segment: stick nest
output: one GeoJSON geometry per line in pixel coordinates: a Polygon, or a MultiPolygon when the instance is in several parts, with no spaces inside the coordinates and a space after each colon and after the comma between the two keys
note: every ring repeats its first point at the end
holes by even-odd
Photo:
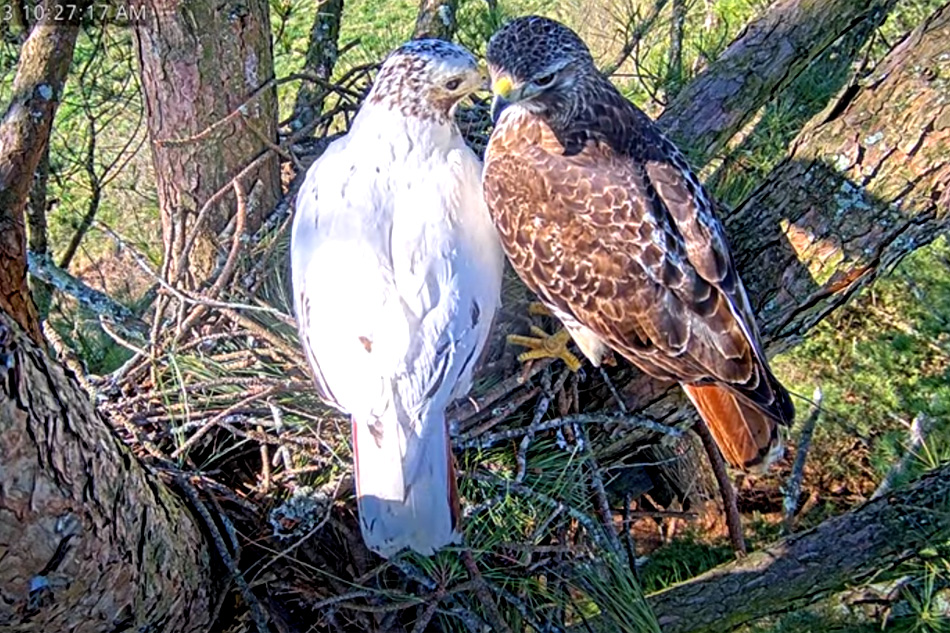
{"type": "MultiPolygon", "coordinates": [[[[459,401],[449,413],[463,505],[464,544],[427,559],[408,553],[386,562],[365,549],[356,518],[348,419],[316,398],[296,334],[286,274],[292,201],[308,166],[349,123],[375,67],[367,65],[327,89],[324,115],[283,137],[277,150],[285,159],[285,198],[252,233],[245,228],[255,202],[238,180],[221,189],[235,204],[235,220],[220,240],[219,262],[211,278],[188,287],[137,261],[155,280],[159,290],[148,312],[149,332],[105,319],[103,325],[134,351],[132,358],[112,374],[90,380],[101,410],[142,460],[184,493],[206,525],[224,573],[219,630],[338,631],[510,630],[563,631],[600,613],[611,630],[657,630],[637,586],[631,523],[649,513],[632,510],[634,499],[657,515],[672,507],[688,511],[687,487],[696,488],[690,460],[684,460],[683,428],[655,423],[631,414],[617,398],[635,371],[622,366],[605,373],[586,367],[574,375],[559,363],[539,362],[523,368],[503,341],[507,334],[527,331],[530,294],[509,270],[504,284],[502,309],[468,401],[459,401]]],[[[490,128],[486,102],[472,102],[459,110],[458,120],[465,137],[481,154],[490,128]]],[[[343,299],[327,297],[326,310],[343,299]]]]}

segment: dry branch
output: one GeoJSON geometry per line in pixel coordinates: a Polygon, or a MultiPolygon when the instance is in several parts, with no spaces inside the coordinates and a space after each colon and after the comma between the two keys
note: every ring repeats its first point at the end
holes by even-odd
{"type": "Polygon", "coordinates": [[[910,486],[869,502],[854,511],[828,520],[813,529],[787,538],[740,561],[725,565],[647,597],[665,633],[709,633],[726,631],[759,618],[804,606],[916,556],[917,552],[950,535],[950,466],[945,466],[910,486]]]}
{"type": "Polygon", "coordinates": [[[736,492],[726,469],[726,465],[711,433],[702,419],[698,419],[693,429],[699,437],[706,452],[712,469],[719,488],[729,535],[732,546],[737,555],[747,555],[747,548],[744,537],[741,516],[738,509],[736,492]]]}
{"type": "Polygon", "coordinates": [[[130,330],[144,329],[145,323],[138,320],[129,308],[119,303],[104,293],[89,286],[79,279],[61,268],[56,266],[49,255],[30,252],[28,256],[28,264],[30,274],[70,296],[78,300],[81,305],[98,315],[106,317],[130,330]]]}

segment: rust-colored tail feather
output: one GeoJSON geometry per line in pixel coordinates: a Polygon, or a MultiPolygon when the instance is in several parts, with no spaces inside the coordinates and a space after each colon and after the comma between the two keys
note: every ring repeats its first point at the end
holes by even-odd
{"type": "Polygon", "coordinates": [[[716,384],[681,384],[684,390],[706,423],[725,459],[734,467],[745,470],[764,471],[784,453],[777,419],[745,401],[725,386],[716,384]]]}

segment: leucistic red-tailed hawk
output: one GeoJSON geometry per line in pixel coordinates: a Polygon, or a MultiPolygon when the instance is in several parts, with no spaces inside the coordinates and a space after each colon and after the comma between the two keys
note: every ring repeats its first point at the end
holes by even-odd
{"type": "Polygon", "coordinates": [[[769,370],[746,294],[733,262],[722,225],[714,213],[714,204],[675,146],[597,70],[587,46],[573,31],[558,22],[540,17],[522,17],[509,22],[490,39],[487,55],[494,90],[493,117],[496,123],[487,149],[484,183],[486,199],[508,257],[524,281],[560,320],[585,355],[596,365],[610,347],[652,377],[679,382],[706,422],[726,459],[736,467],[762,469],[782,454],[779,424],[790,424],[795,414],[789,395],[769,370]]]}
{"type": "Polygon", "coordinates": [[[504,257],[481,191],[481,162],[464,143],[452,117],[457,102],[485,83],[473,56],[462,48],[436,39],[405,43],[386,59],[348,134],[333,143],[311,168],[297,197],[291,248],[292,277],[300,337],[322,397],[351,416],[358,502],[362,534],[369,547],[386,558],[406,547],[427,555],[457,539],[458,502],[444,409],[455,399],[466,394],[499,302],[504,257]]]}

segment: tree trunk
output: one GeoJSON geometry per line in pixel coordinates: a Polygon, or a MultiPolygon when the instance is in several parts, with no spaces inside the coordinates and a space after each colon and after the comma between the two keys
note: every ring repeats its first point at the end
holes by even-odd
{"type": "MultiPolygon", "coordinates": [[[[345,0],[319,0],[317,6],[304,66],[305,71],[326,82],[330,81],[337,59],[340,24],[345,0]]],[[[322,113],[325,98],[328,93],[326,85],[304,80],[298,91],[295,102],[293,128],[298,129],[305,127],[322,113]]]]}
{"type": "Polygon", "coordinates": [[[455,35],[457,28],[457,13],[459,0],[420,0],[419,9],[413,35],[413,39],[433,38],[447,40],[451,40],[455,35]]]}
{"type": "Polygon", "coordinates": [[[847,514],[827,520],[813,529],[784,539],[739,561],[722,566],[647,597],[664,633],[720,633],[762,617],[803,607],[845,587],[868,580],[876,574],[915,557],[919,551],[947,537],[950,531],[950,466],[945,466],[911,485],[869,502],[847,514]]]}
{"type": "MultiPolygon", "coordinates": [[[[935,239],[950,226],[950,162],[946,161],[950,138],[950,105],[945,98],[950,69],[946,61],[950,47],[950,29],[946,5],[890,53],[861,88],[848,90],[798,136],[787,156],[741,206],[724,218],[739,270],[753,303],[767,348],[772,354],[799,343],[806,332],[880,274],[893,268],[905,255],[935,239]]],[[[627,403],[651,418],[671,423],[690,413],[678,390],[639,375],[622,388],[627,403]]],[[[608,452],[625,450],[628,442],[621,438],[608,452]]]]}
{"type": "Polygon", "coordinates": [[[149,473],[99,418],[75,380],[27,338],[4,312],[0,314],[0,509],[0,629],[22,632],[72,631],[78,633],[155,630],[172,633],[207,631],[211,623],[214,591],[209,552],[198,524],[185,506],[153,474],[149,473]]]}
{"type": "Polygon", "coordinates": [[[702,165],[718,152],[757,112],[768,100],[791,83],[808,65],[833,43],[855,28],[868,35],[881,24],[897,0],[778,0],[762,18],[749,24],[730,46],[704,73],[688,84],[666,108],[658,121],[672,140],[688,153],[694,164],[702,165]]]}
{"type": "Polygon", "coordinates": [[[235,201],[230,182],[238,176],[249,195],[257,182],[261,202],[248,210],[247,231],[255,231],[265,213],[273,207],[281,194],[278,156],[268,148],[277,142],[276,122],[277,104],[274,86],[263,87],[274,77],[268,7],[266,0],[212,2],[208,0],[139,0],[147,17],[135,28],[148,127],[159,198],[168,279],[178,281],[191,274],[195,286],[214,270],[218,236],[232,218],[235,201]]]}
{"type": "MultiPolygon", "coordinates": [[[[26,235],[24,213],[36,170],[46,149],[56,108],[60,100],[72,56],[78,29],[68,25],[39,23],[33,28],[20,53],[20,60],[12,91],[13,97],[0,125],[0,257],[3,261],[0,271],[0,310],[9,314],[39,345],[43,342],[37,311],[29,292],[27,278],[26,235]]],[[[50,0],[43,4],[45,15],[55,14],[58,5],[66,0],[50,0]]]]}

